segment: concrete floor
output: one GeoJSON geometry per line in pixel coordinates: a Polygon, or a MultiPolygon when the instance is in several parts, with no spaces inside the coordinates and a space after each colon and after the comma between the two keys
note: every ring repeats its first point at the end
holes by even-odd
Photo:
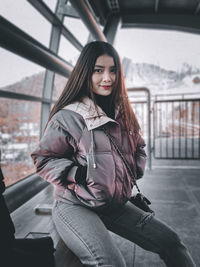
{"type": "MultiPolygon", "coordinates": [[[[165,167],[159,168],[158,166],[151,171],[146,171],[145,176],[138,183],[143,193],[150,199],[152,203],[151,207],[155,211],[156,217],[164,221],[170,226],[174,228],[188,248],[197,266],[200,266],[200,192],[200,165],[195,168],[185,165],[173,168],[165,164],[165,167]]],[[[147,252],[135,245],[134,265],[135,267],[146,266],[150,267],[165,266],[156,254],[147,252]]],[[[133,262],[127,262],[127,266],[133,266],[133,262]]]]}

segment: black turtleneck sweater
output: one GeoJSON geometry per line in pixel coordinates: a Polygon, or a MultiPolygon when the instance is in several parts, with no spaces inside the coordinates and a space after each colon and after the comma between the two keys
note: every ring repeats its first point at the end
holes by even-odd
{"type": "Polygon", "coordinates": [[[99,94],[94,94],[97,105],[105,112],[107,116],[113,119],[115,118],[115,107],[114,103],[111,102],[111,95],[107,96],[97,95],[99,94]]]}

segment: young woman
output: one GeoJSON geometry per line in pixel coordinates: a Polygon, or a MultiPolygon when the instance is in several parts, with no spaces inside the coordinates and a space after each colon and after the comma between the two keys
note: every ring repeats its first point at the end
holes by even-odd
{"type": "Polygon", "coordinates": [[[112,231],[133,242],[145,249],[159,254],[167,266],[174,267],[188,267],[195,266],[187,250],[173,230],[155,218],[152,213],[144,211],[138,208],[129,201],[134,183],[123,161],[106,132],[112,137],[131,167],[132,171],[137,179],[142,177],[146,158],[144,141],[140,134],[140,128],[138,122],[129,102],[123,79],[121,64],[118,54],[110,44],[104,42],[97,41],[89,43],[85,46],[70,76],[66,86],[51,112],[46,130],[37,149],[31,154],[38,174],[49,182],[55,184],[55,193],[56,203],[53,209],[53,219],[60,235],[66,244],[79,258],[84,266],[107,266],[122,267],[126,266],[124,258],[110,236],[108,230],[112,231]]]}

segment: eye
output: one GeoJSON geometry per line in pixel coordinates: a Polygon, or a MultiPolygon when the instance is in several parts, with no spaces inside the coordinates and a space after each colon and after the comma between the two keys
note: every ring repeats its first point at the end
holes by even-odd
{"type": "Polygon", "coordinates": [[[94,71],[94,73],[102,73],[103,71],[103,70],[99,68],[95,68],[94,71]]]}
{"type": "Polygon", "coordinates": [[[116,67],[112,67],[110,70],[111,73],[116,73],[116,67]]]}

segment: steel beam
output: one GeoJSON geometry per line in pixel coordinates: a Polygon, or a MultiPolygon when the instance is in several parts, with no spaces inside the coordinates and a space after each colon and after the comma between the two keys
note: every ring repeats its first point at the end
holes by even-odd
{"type": "MultiPolygon", "coordinates": [[[[54,87],[55,73],[49,70],[46,70],[44,79],[43,92],[43,98],[46,98],[52,101],[54,87]]],[[[56,26],[53,23],[52,26],[50,41],[49,49],[55,53],[56,55],[58,52],[60,42],[61,32],[61,28],[56,26]]],[[[40,136],[41,138],[43,134],[46,126],[51,108],[51,103],[44,103],[42,104],[41,113],[41,117],[40,132],[40,136]]],[[[60,4],[64,4],[67,0],[58,0],[57,3],[55,13],[56,17],[58,18],[61,23],[63,23],[64,17],[63,13],[59,13],[59,8],[60,4]]]]}
{"type": "Polygon", "coordinates": [[[197,6],[194,13],[196,15],[199,13],[200,9],[200,1],[197,5],[197,6]]]}
{"type": "Polygon", "coordinates": [[[39,102],[44,103],[51,104],[51,101],[49,99],[37,97],[35,96],[29,95],[13,92],[6,91],[2,90],[0,90],[0,97],[5,98],[21,100],[35,102],[39,102]]]}
{"type": "Polygon", "coordinates": [[[106,6],[104,1],[100,0],[95,0],[97,1],[91,0],[87,0],[87,2],[89,6],[89,7],[98,18],[100,20],[98,20],[100,24],[105,26],[106,22],[106,14],[105,9],[104,7],[106,6]]]}
{"type": "Polygon", "coordinates": [[[116,14],[114,14],[110,16],[109,17],[107,21],[104,29],[104,33],[106,37],[108,42],[112,44],[114,44],[116,34],[120,25],[120,16],[116,14]]]}
{"type": "Polygon", "coordinates": [[[154,7],[155,13],[158,13],[159,3],[160,0],[155,0],[155,4],[154,7]]]}
{"type": "Polygon", "coordinates": [[[14,211],[22,205],[33,197],[42,190],[50,184],[36,174],[32,174],[26,178],[6,188],[6,190],[4,194],[5,200],[10,213],[14,211]]]}
{"type": "Polygon", "coordinates": [[[58,9],[59,14],[61,14],[65,16],[79,19],[80,17],[76,10],[75,11],[74,7],[65,3],[59,5],[59,11],[58,9]]]}
{"type": "Polygon", "coordinates": [[[122,28],[135,28],[133,27],[140,28],[161,29],[181,31],[195,33],[200,33],[200,18],[199,16],[180,14],[151,14],[145,15],[139,14],[141,15],[124,15],[122,18],[122,28]]]}
{"type": "Polygon", "coordinates": [[[70,43],[80,51],[81,51],[83,47],[81,44],[71,32],[64,26],[62,22],[51,10],[43,1],[37,0],[26,0],[37,9],[50,23],[60,28],[63,35],[70,43]]]}
{"type": "Polygon", "coordinates": [[[98,40],[102,41],[107,42],[107,40],[97,23],[94,18],[94,17],[86,4],[84,0],[70,0],[70,1],[72,5],[76,10],[79,14],[81,19],[95,39],[98,40]]]}
{"type": "Polygon", "coordinates": [[[44,67],[48,69],[58,73],[63,76],[68,77],[72,70],[72,65],[56,55],[48,49],[28,35],[2,17],[0,17],[0,45],[4,48],[31,61],[44,67]]]}

